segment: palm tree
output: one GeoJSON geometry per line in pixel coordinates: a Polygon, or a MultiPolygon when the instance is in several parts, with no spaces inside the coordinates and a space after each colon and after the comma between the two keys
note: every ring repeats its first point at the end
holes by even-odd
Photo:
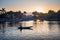
{"type": "Polygon", "coordinates": [[[6,12],[5,8],[2,8],[2,13],[5,13],[6,12]]]}

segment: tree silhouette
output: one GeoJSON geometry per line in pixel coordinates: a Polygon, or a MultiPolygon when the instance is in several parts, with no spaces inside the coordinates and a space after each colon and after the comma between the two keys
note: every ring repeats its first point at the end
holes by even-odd
{"type": "Polygon", "coordinates": [[[58,10],[57,13],[58,14],[60,15],[60,10],[58,10]]]}
{"type": "Polygon", "coordinates": [[[5,13],[6,12],[5,8],[2,8],[2,13],[5,13]]]}
{"type": "Polygon", "coordinates": [[[57,20],[60,20],[60,10],[57,11],[57,16],[55,16],[59,19],[57,20]]]}
{"type": "Polygon", "coordinates": [[[24,11],[24,15],[25,14],[28,12],[24,11]]]}
{"type": "MultiPolygon", "coordinates": [[[[60,11],[59,9],[56,13],[54,10],[49,10],[48,13],[44,13],[40,12],[40,13],[36,11],[32,12],[33,16],[34,21],[35,20],[39,19],[42,20],[46,20],[50,21],[51,19],[51,21],[58,20],[56,21],[60,20],[60,11]]],[[[21,11],[13,12],[15,11],[10,11],[6,12],[5,8],[2,8],[2,10],[0,10],[2,13],[1,15],[0,13],[0,20],[8,21],[14,21],[18,20],[18,22],[21,18],[22,20],[23,15],[27,16],[26,15],[24,15],[28,13],[25,11],[22,13],[21,11]]],[[[28,20],[28,19],[27,18],[27,20],[28,20]]],[[[1,22],[2,21],[0,21],[0,22],[1,22]]]]}
{"type": "Polygon", "coordinates": [[[55,16],[55,12],[53,10],[49,10],[48,13],[48,18],[54,18],[55,16]]]}

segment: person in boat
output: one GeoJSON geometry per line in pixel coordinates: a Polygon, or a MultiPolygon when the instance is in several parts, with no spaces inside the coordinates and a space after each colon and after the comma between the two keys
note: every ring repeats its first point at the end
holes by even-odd
{"type": "Polygon", "coordinates": [[[22,23],[20,23],[20,27],[17,28],[21,30],[19,31],[22,31],[22,29],[31,29],[32,31],[31,27],[33,26],[28,27],[24,27],[23,28],[22,23]]]}
{"type": "Polygon", "coordinates": [[[19,28],[21,32],[22,30],[22,23],[20,23],[20,27],[19,28]]]}

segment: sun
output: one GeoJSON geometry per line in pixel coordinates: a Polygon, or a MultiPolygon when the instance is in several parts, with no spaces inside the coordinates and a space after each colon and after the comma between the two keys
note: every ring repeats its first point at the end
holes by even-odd
{"type": "Polygon", "coordinates": [[[44,12],[44,9],[42,8],[37,8],[36,11],[39,12],[44,12]]]}

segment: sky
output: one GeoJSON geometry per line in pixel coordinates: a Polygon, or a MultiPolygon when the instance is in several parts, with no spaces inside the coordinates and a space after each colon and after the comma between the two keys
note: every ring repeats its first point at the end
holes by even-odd
{"type": "Polygon", "coordinates": [[[4,8],[8,11],[12,10],[13,11],[20,11],[18,10],[23,11],[31,12],[36,11],[44,12],[48,12],[48,10],[52,10],[56,11],[60,9],[60,0],[0,0],[0,9],[3,8],[4,8]]]}

